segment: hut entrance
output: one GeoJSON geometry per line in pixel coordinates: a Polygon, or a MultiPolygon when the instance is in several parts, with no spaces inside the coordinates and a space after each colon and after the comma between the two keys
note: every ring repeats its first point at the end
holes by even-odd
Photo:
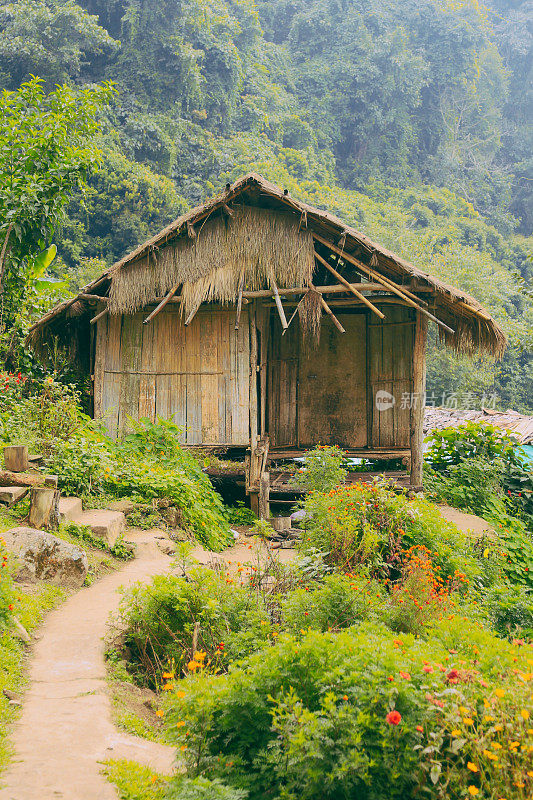
{"type": "Polygon", "coordinates": [[[271,316],[268,393],[268,426],[271,446],[275,448],[285,447],[312,448],[319,442],[323,444],[335,444],[348,449],[366,447],[368,443],[367,432],[367,347],[366,336],[367,322],[365,313],[336,314],[347,333],[341,336],[328,318],[323,318],[320,342],[317,348],[307,347],[301,338],[298,325],[291,325],[284,336],[280,336],[278,316],[274,311],[271,316]]]}

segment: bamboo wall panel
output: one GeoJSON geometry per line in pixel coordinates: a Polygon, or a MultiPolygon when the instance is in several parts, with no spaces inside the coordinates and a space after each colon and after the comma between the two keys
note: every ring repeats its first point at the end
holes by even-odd
{"type": "Polygon", "coordinates": [[[95,362],[95,415],[104,418],[109,433],[114,436],[128,428],[128,418],[137,419],[144,416],[153,421],[158,417],[172,420],[184,430],[183,442],[187,444],[224,444],[247,445],[249,440],[249,348],[247,314],[244,308],[239,331],[234,331],[234,315],[226,309],[212,308],[199,311],[189,326],[184,326],[178,309],[174,307],[163,311],[147,325],[143,325],[144,314],[117,316],[106,315],[98,323],[95,362]]]}
{"type": "Polygon", "coordinates": [[[369,325],[369,368],[372,404],[371,447],[408,447],[410,439],[410,406],[412,389],[413,315],[410,309],[400,306],[387,306],[386,317],[383,321],[376,321],[372,318],[369,325]],[[386,392],[394,398],[394,403],[381,411],[376,405],[377,392],[386,392]]]}
{"type": "Polygon", "coordinates": [[[318,348],[309,350],[301,348],[299,366],[298,432],[300,446],[311,447],[317,444],[337,444],[343,447],[353,448],[366,447],[367,441],[366,314],[336,314],[347,332],[341,335],[327,316],[323,315],[320,342],[318,348]]]}

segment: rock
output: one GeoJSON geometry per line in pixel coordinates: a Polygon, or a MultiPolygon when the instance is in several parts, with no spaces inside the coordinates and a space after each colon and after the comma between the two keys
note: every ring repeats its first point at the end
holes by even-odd
{"type": "Polygon", "coordinates": [[[173,547],[172,542],[167,539],[161,539],[157,538],[157,545],[161,551],[165,554],[170,556],[175,554],[176,551],[174,545],[173,547]]]}
{"type": "Polygon", "coordinates": [[[172,528],[178,527],[180,517],[179,512],[177,508],[173,506],[168,507],[160,508],[161,515],[167,524],[172,528]]]}
{"type": "Polygon", "coordinates": [[[7,689],[3,689],[3,694],[7,699],[11,701],[20,703],[20,698],[16,693],[11,691],[7,689]]]}
{"type": "Polygon", "coordinates": [[[32,641],[30,636],[24,627],[20,622],[17,617],[13,617],[12,619],[15,630],[15,634],[19,639],[27,644],[28,644],[32,641]]]}
{"type": "Polygon", "coordinates": [[[110,511],[121,512],[126,515],[131,513],[136,510],[137,506],[133,501],[126,499],[122,499],[108,503],[107,507],[110,511]]]}
{"type": "Polygon", "coordinates": [[[17,502],[21,499],[27,494],[28,490],[27,488],[19,487],[0,487],[0,502],[5,503],[9,507],[13,506],[17,502]]]}
{"type": "Polygon", "coordinates": [[[124,513],[116,511],[111,511],[99,509],[85,511],[76,517],[76,523],[90,527],[94,535],[104,540],[110,546],[114,545],[119,535],[125,531],[126,526],[126,522],[124,513]]]}
{"type": "Polygon", "coordinates": [[[45,580],[55,584],[69,588],[78,588],[83,584],[88,570],[88,563],[86,553],[78,547],[62,540],[47,532],[26,527],[14,527],[3,534],[6,548],[17,557],[19,564],[19,571],[16,576],[16,580],[34,582],[38,580],[45,580]]]}
{"type": "Polygon", "coordinates": [[[58,505],[59,523],[65,523],[75,521],[82,512],[82,502],[80,498],[74,497],[61,497],[58,505]]]}
{"type": "Polygon", "coordinates": [[[302,522],[305,518],[306,516],[306,512],[304,509],[300,509],[290,515],[291,522],[294,523],[298,523],[302,522]]]}

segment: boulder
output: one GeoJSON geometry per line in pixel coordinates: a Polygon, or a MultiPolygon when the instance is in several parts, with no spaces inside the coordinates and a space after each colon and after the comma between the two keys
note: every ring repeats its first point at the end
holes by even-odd
{"type": "Polygon", "coordinates": [[[78,547],[59,538],[47,532],[26,527],[15,527],[2,534],[6,548],[16,556],[20,568],[16,576],[16,580],[30,582],[42,579],[67,588],[78,588],[83,584],[88,570],[88,563],[86,553],[78,547]]]}

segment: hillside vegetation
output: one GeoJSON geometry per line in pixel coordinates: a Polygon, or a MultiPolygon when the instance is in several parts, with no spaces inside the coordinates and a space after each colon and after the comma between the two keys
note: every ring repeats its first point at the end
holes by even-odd
{"type": "Polygon", "coordinates": [[[147,0],[21,0],[0,3],[0,83],[14,90],[33,73],[41,77],[48,92],[57,82],[86,87],[111,79],[117,91],[112,103],[99,108],[101,165],[90,173],[88,190],[72,197],[60,229],[53,232],[60,256],[51,267],[56,278],[66,278],[67,291],[77,287],[189,207],[247,171],[255,170],[287,188],[293,196],[330,210],[420,266],[469,291],[486,304],[506,330],[510,344],[503,362],[457,360],[431,343],[427,389],[440,402],[443,392],[475,392],[479,399],[497,393],[501,406],[533,411],[532,312],[530,281],[532,272],[531,131],[528,122],[532,40],[530,0],[492,0],[486,7],[473,0],[147,0]]]}

